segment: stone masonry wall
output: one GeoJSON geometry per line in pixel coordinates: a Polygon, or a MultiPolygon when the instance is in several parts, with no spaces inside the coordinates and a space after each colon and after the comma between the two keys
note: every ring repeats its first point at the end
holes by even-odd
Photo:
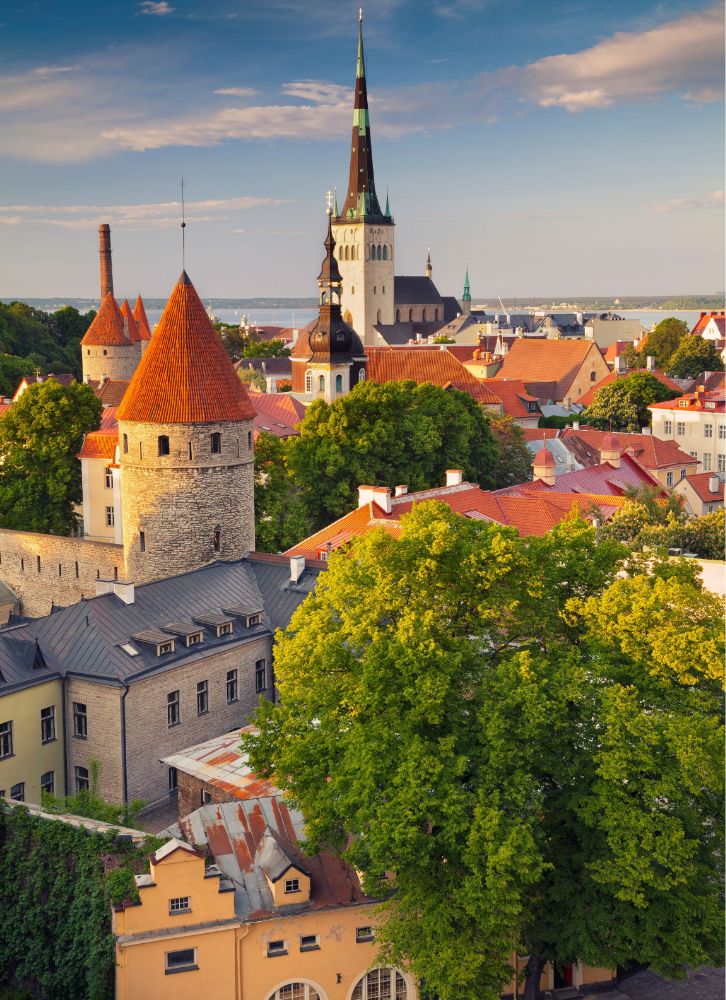
{"type": "Polygon", "coordinates": [[[123,802],[122,758],[121,753],[121,707],[122,687],[71,677],[66,682],[66,709],[65,730],[67,735],[68,789],[70,794],[75,794],[75,766],[86,767],[91,773],[91,759],[95,758],[100,763],[99,794],[107,801],[117,803],[123,802]],[[87,713],[87,739],[74,736],[74,703],[84,703],[87,713]]]}
{"type": "Polygon", "coordinates": [[[243,645],[213,653],[208,656],[174,668],[163,670],[131,684],[126,701],[126,714],[128,789],[130,798],[141,798],[152,804],[168,797],[168,768],[160,762],[161,758],[248,724],[250,713],[258,703],[260,695],[255,691],[255,662],[261,659],[266,659],[268,688],[261,695],[270,696],[272,636],[262,636],[243,645]],[[180,691],[180,723],[172,727],[167,726],[167,694],[173,691],[180,691]],[[238,700],[230,705],[226,699],[226,674],[233,669],[238,670],[238,700]],[[209,712],[197,715],[197,682],[208,680],[209,712]]]}
{"type": "Polygon", "coordinates": [[[67,537],[0,529],[0,578],[20,597],[22,614],[36,617],[48,614],[52,605],[69,606],[82,598],[95,595],[95,580],[100,579],[124,578],[123,548],[119,545],[67,537]]]}
{"type": "Polygon", "coordinates": [[[101,381],[105,378],[114,380],[129,381],[133,375],[141,357],[141,350],[138,344],[120,345],[110,345],[104,346],[92,345],[82,346],[82,367],[84,380],[101,381]]]}
{"type": "Polygon", "coordinates": [[[177,797],[178,815],[180,819],[190,814],[202,805],[202,790],[208,792],[211,797],[211,802],[216,804],[233,801],[234,797],[227,791],[218,788],[205,782],[200,779],[179,771],[178,778],[178,790],[177,797]]]}
{"type": "Polygon", "coordinates": [[[251,421],[239,423],[172,425],[123,422],[119,423],[123,532],[127,578],[138,584],[192,570],[216,560],[233,560],[241,558],[254,547],[254,460],[251,421]],[[221,453],[211,453],[211,437],[215,433],[221,434],[221,453]],[[169,438],[169,455],[159,455],[159,438],[163,435],[169,438]],[[220,551],[214,549],[214,529],[221,531],[220,551]],[[141,531],[145,550],[141,550],[141,531]]]}

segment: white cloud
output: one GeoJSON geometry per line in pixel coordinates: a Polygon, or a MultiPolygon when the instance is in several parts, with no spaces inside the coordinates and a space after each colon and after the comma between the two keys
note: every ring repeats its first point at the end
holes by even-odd
{"type": "Polygon", "coordinates": [[[59,66],[43,66],[35,68],[34,73],[42,78],[50,77],[70,72],[74,72],[80,69],[80,65],[63,65],[59,66]]]}
{"type": "Polygon", "coordinates": [[[159,0],[159,3],[154,0],[144,0],[139,5],[141,15],[151,15],[160,16],[167,15],[173,12],[174,8],[165,0],[159,0]]]}
{"type": "Polygon", "coordinates": [[[347,108],[352,108],[353,90],[348,87],[329,82],[317,80],[303,80],[286,83],[281,87],[284,94],[317,104],[334,105],[344,104],[347,108]]]}
{"type": "Polygon", "coordinates": [[[690,197],[678,197],[662,201],[654,202],[649,205],[650,211],[658,214],[683,211],[722,208],[725,203],[725,195],[723,190],[714,190],[702,196],[690,197]]]}
{"type": "Polygon", "coordinates": [[[224,88],[216,89],[212,92],[217,95],[232,96],[243,98],[256,95],[258,92],[255,88],[243,87],[230,87],[228,88],[224,88]]]}

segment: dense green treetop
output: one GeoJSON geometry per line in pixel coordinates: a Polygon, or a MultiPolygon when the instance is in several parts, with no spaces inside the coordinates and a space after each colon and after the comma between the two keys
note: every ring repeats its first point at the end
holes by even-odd
{"type": "Polygon", "coordinates": [[[702,371],[724,371],[724,364],[719,353],[712,342],[697,335],[693,336],[689,335],[681,340],[679,346],[670,358],[668,371],[674,378],[689,379],[695,379],[702,371]]]}
{"type": "Polygon", "coordinates": [[[379,384],[368,382],[358,383],[352,391],[329,405],[320,399],[310,405],[300,426],[300,436],[288,440],[286,450],[289,469],[301,490],[315,527],[320,527],[356,507],[358,485],[407,485],[411,491],[443,485],[446,468],[462,468],[466,479],[488,488],[494,487],[497,447],[486,416],[476,402],[466,394],[432,385],[404,381],[379,384]]]}
{"type": "Polygon", "coordinates": [[[80,341],[95,316],[94,310],[81,315],[74,307],[65,307],[53,313],[41,311],[18,301],[7,304],[0,303],[0,395],[10,395],[15,389],[21,377],[31,375],[36,367],[44,374],[52,371],[56,373],[73,372],[80,377],[80,341]]]}
{"type": "Polygon", "coordinates": [[[255,544],[258,551],[277,552],[286,550],[310,534],[311,528],[306,508],[299,490],[286,469],[285,442],[269,432],[260,432],[255,441],[255,544]]]}
{"type": "Polygon", "coordinates": [[[309,852],[325,846],[342,851],[364,875],[367,891],[393,890],[382,910],[384,924],[377,936],[381,959],[411,970],[440,1000],[495,1000],[512,975],[507,963],[514,950],[531,955],[526,990],[531,998],[545,959],[612,966],[638,960],[673,975],[684,966],[720,961],[722,836],[722,603],[701,589],[688,562],[649,560],[649,574],[626,562],[626,549],[610,539],[596,544],[594,530],[574,515],[543,538],[520,539],[511,529],[457,516],[441,503],[421,503],[403,520],[399,538],[374,530],[331,557],[328,571],[276,641],[276,674],[281,700],[262,703],[255,716],[260,734],[244,740],[253,767],[288,791],[306,815],[309,852]]]}
{"type": "Polygon", "coordinates": [[[291,354],[291,349],[281,340],[274,339],[266,342],[251,341],[243,348],[243,357],[250,358],[260,357],[264,358],[281,357],[289,357],[291,354]]]}
{"type": "Polygon", "coordinates": [[[499,489],[531,480],[532,470],[532,455],[528,448],[521,428],[510,415],[496,416],[488,415],[490,427],[498,448],[498,457],[494,467],[495,488],[499,489]]]}
{"type": "Polygon", "coordinates": [[[662,371],[670,371],[670,359],[679,346],[682,339],[690,334],[690,329],[684,321],[670,317],[659,322],[647,336],[644,345],[640,347],[642,355],[653,356],[656,362],[656,367],[662,371]]]}
{"type": "Polygon", "coordinates": [[[643,426],[650,425],[650,412],[647,407],[653,403],[675,398],[679,395],[678,391],[669,388],[647,371],[635,371],[604,386],[596,393],[592,403],[586,410],[588,422],[603,429],[610,428],[626,432],[639,433],[643,426]]]}
{"type": "Polygon", "coordinates": [[[67,534],[77,526],[77,518],[73,508],[82,498],[80,465],[76,456],[81,447],[84,434],[99,427],[102,404],[88,385],[74,382],[65,387],[52,378],[43,383],[31,385],[4,415],[0,423],[0,526],[20,530],[67,534]]]}

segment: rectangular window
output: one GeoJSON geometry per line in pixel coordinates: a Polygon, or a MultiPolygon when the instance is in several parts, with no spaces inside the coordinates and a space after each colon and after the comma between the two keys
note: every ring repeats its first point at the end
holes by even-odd
{"type": "Polygon", "coordinates": [[[41,791],[50,794],[54,794],[54,771],[48,771],[41,775],[40,783],[41,791]]]}
{"type": "Polygon", "coordinates": [[[235,669],[227,672],[226,679],[226,684],[227,704],[235,703],[238,699],[238,671],[235,669]]]}
{"type": "Polygon", "coordinates": [[[189,895],[184,897],[177,897],[169,899],[169,913],[172,914],[191,912],[190,899],[189,895]]]}
{"type": "Polygon", "coordinates": [[[372,927],[370,926],[356,927],[356,943],[372,941],[374,936],[372,927]]]}
{"type": "Polygon", "coordinates": [[[168,787],[170,796],[176,795],[178,791],[178,772],[176,767],[169,767],[168,772],[168,787]]]}
{"type": "Polygon", "coordinates": [[[89,772],[87,768],[80,766],[75,766],[75,792],[81,792],[88,791],[90,788],[89,772]]]}
{"type": "Polygon", "coordinates": [[[189,634],[186,638],[186,646],[188,647],[199,644],[202,642],[203,637],[201,632],[189,634]]]}
{"type": "Polygon", "coordinates": [[[177,690],[167,694],[167,722],[169,728],[180,724],[180,692],[177,690]]]}
{"type": "Polygon", "coordinates": [[[73,703],[74,735],[79,738],[86,739],[88,735],[87,705],[83,703],[73,703]]]}
{"type": "Polygon", "coordinates": [[[672,420],[664,420],[664,432],[667,436],[672,434],[672,420]]]}
{"type": "Polygon", "coordinates": [[[115,522],[115,511],[113,506],[105,506],[105,516],[106,526],[114,526],[115,522]]]}
{"type": "Polygon", "coordinates": [[[0,723],[0,759],[13,756],[13,733],[12,729],[13,725],[12,721],[0,723]]]}
{"type": "Polygon", "coordinates": [[[209,710],[208,681],[204,680],[197,683],[197,711],[198,715],[206,714],[209,710]]]}
{"type": "Polygon", "coordinates": [[[704,471],[711,471],[711,459],[712,457],[710,453],[703,453],[703,467],[704,471]]]}
{"type": "Polygon", "coordinates": [[[41,742],[44,744],[54,741],[56,738],[55,721],[55,707],[51,706],[41,710],[41,742]]]}
{"type": "Polygon", "coordinates": [[[265,690],[267,685],[266,674],[266,659],[262,659],[255,662],[255,688],[258,693],[265,690]]]}
{"type": "Polygon", "coordinates": [[[707,422],[704,426],[704,438],[713,438],[713,424],[707,422]]]}
{"type": "Polygon", "coordinates": [[[680,479],[682,479],[686,478],[687,472],[688,471],[684,468],[683,467],[680,471],[680,479]]]}
{"type": "Polygon", "coordinates": [[[677,436],[683,436],[685,433],[685,422],[676,422],[676,432],[677,436]]]}
{"type": "Polygon", "coordinates": [[[300,892],[300,880],[297,878],[286,879],[285,882],[284,890],[286,894],[296,893],[300,892]]]}
{"type": "Polygon", "coordinates": [[[272,957],[287,954],[286,943],[284,940],[277,940],[273,941],[269,941],[267,947],[267,956],[272,957]]]}
{"type": "Polygon", "coordinates": [[[718,424],[718,438],[724,440],[722,439],[726,439],[726,424],[718,424]]]}
{"type": "Polygon", "coordinates": [[[217,636],[220,637],[226,635],[232,634],[232,623],[226,623],[221,625],[217,626],[217,636]]]}
{"type": "Polygon", "coordinates": [[[25,801],[25,784],[23,781],[12,786],[10,790],[10,798],[21,802],[25,801]]]}
{"type": "Polygon", "coordinates": [[[201,794],[201,804],[204,805],[212,803],[212,796],[210,792],[206,789],[202,789],[201,794]]]}
{"type": "Polygon", "coordinates": [[[300,935],[300,951],[304,951],[319,950],[319,939],[317,935],[309,935],[300,935]]]}
{"type": "Polygon", "coordinates": [[[157,648],[157,655],[159,656],[174,653],[174,644],[173,640],[165,643],[160,643],[157,648]]]}
{"type": "Polygon", "coordinates": [[[169,952],[165,953],[165,973],[169,974],[196,970],[198,967],[196,960],[196,949],[192,948],[169,952]]]}
{"type": "Polygon", "coordinates": [[[261,614],[248,615],[246,623],[248,628],[251,628],[257,626],[261,623],[261,614]]]}
{"type": "Polygon", "coordinates": [[[726,454],[719,453],[717,457],[717,464],[718,472],[722,473],[726,472],[726,454]]]}
{"type": "Polygon", "coordinates": [[[146,549],[145,532],[140,530],[139,535],[139,543],[140,551],[145,553],[146,549]]]}
{"type": "Polygon", "coordinates": [[[667,486],[672,486],[673,484],[673,472],[668,470],[666,478],[666,482],[667,486]]]}
{"type": "Polygon", "coordinates": [[[105,488],[109,489],[113,488],[113,472],[110,467],[106,467],[104,474],[105,488]]]}

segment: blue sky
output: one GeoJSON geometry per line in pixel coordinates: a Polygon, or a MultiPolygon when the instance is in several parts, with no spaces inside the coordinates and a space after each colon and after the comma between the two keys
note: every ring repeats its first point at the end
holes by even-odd
{"type": "MultiPolygon", "coordinates": [[[[723,173],[723,6],[637,0],[433,0],[369,0],[364,13],[374,159],[379,196],[389,189],[396,225],[396,272],[420,273],[430,246],[436,280],[442,292],[459,294],[468,262],[474,298],[500,296],[669,294],[718,291],[724,284],[723,173]]],[[[100,3],[46,0],[4,0],[0,19],[0,297],[97,295],[97,226],[111,223],[117,295],[164,296],[180,271],[178,181],[184,176],[188,204],[187,265],[203,296],[315,295],[324,226],[324,192],[346,187],[358,4],[312,0],[104,0],[100,3]]]]}

